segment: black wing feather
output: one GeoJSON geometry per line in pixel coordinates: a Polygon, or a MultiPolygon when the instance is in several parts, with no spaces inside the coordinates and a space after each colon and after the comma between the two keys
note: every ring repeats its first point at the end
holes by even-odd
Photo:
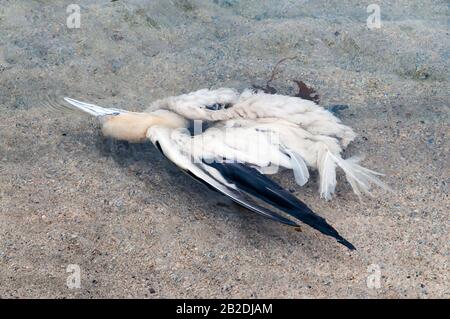
{"type": "MultiPolygon", "coordinates": [[[[216,169],[226,180],[235,185],[240,190],[256,197],[296,218],[321,232],[326,235],[333,237],[339,242],[351,250],[355,250],[355,247],[341,236],[332,226],[327,223],[325,219],[317,215],[302,202],[279,185],[253,168],[240,163],[224,163],[214,162],[212,163],[203,163],[216,169]]],[[[183,170],[189,175],[212,189],[221,193],[228,197],[240,205],[263,216],[282,223],[293,226],[298,226],[296,223],[270,210],[251,202],[243,196],[241,192],[222,184],[220,187],[199,177],[194,173],[188,170],[183,170]]],[[[159,142],[160,141],[156,141],[155,145],[162,154],[166,156],[159,142]]],[[[215,178],[211,177],[212,181],[215,178]]]]}
{"type": "Polygon", "coordinates": [[[239,189],[260,199],[296,218],[306,224],[316,229],[324,234],[335,238],[340,243],[352,250],[356,248],[341,236],[332,226],[327,223],[325,219],[314,213],[309,207],[279,185],[255,169],[240,163],[220,163],[214,162],[207,164],[216,169],[231,183],[235,184],[239,189]]]}
{"type": "MultiPolygon", "coordinates": [[[[185,171],[188,175],[205,185],[212,190],[216,191],[228,197],[241,206],[250,210],[265,217],[284,224],[292,226],[299,226],[296,223],[280,215],[254,203],[245,198],[240,194],[236,191],[229,188],[227,188],[227,192],[217,188],[210,184],[206,181],[202,179],[197,177],[196,175],[189,171],[185,171]]],[[[225,185],[222,186],[226,187],[225,185]]]]}

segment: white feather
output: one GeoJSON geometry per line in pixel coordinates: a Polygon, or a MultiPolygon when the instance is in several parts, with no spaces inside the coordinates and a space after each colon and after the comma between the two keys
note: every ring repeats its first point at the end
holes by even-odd
{"type": "Polygon", "coordinates": [[[294,175],[295,180],[298,185],[302,186],[306,184],[309,178],[309,172],[306,164],[302,157],[297,153],[294,151],[287,149],[285,149],[286,153],[290,156],[292,168],[294,175]]]}
{"type": "Polygon", "coordinates": [[[370,195],[371,184],[375,184],[384,189],[389,190],[391,189],[388,186],[378,179],[377,175],[383,175],[379,173],[365,168],[358,164],[359,158],[355,157],[347,159],[343,159],[339,156],[333,155],[330,151],[329,153],[335,163],[345,172],[347,180],[351,185],[355,194],[359,196],[363,193],[370,195]]]}
{"type": "Polygon", "coordinates": [[[320,182],[319,186],[320,196],[326,200],[330,200],[331,196],[334,192],[336,185],[336,164],[332,157],[330,152],[326,149],[320,149],[318,155],[318,167],[320,178],[320,182]]]}

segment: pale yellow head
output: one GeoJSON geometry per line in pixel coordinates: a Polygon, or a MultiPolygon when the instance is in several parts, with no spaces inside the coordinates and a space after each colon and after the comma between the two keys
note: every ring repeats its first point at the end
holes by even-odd
{"type": "Polygon", "coordinates": [[[104,136],[111,137],[115,139],[128,141],[132,143],[139,143],[145,141],[147,137],[147,130],[153,126],[161,126],[175,128],[186,127],[187,121],[182,117],[172,112],[164,110],[160,110],[150,113],[139,113],[133,112],[116,115],[109,115],[102,118],[102,132],[104,136]]]}

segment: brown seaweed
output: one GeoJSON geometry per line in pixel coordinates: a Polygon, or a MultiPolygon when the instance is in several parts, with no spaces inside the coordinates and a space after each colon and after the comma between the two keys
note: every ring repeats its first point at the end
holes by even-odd
{"type": "Polygon", "coordinates": [[[293,80],[297,85],[299,90],[297,94],[293,96],[313,101],[317,104],[320,100],[319,94],[312,88],[308,86],[302,81],[297,80],[293,80]]]}
{"type": "MultiPolygon", "coordinates": [[[[288,60],[293,60],[297,58],[296,56],[292,57],[286,57],[278,61],[273,68],[271,74],[270,78],[266,82],[265,86],[257,85],[252,85],[252,89],[262,91],[268,94],[275,94],[279,91],[273,86],[271,84],[275,79],[281,72],[279,68],[282,63],[288,60]]],[[[296,84],[298,88],[298,93],[292,96],[313,101],[317,104],[320,100],[320,95],[312,88],[307,85],[302,81],[298,80],[293,80],[296,84]]]]}

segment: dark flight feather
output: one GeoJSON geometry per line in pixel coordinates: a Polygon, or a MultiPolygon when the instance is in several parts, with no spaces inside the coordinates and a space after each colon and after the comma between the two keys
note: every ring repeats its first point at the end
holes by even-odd
{"type": "Polygon", "coordinates": [[[333,237],[339,242],[351,250],[355,250],[355,247],[341,236],[332,226],[327,223],[325,219],[314,213],[309,207],[269,178],[262,174],[257,170],[251,167],[238,163],[221,163],[213,162],[208,165],[218,170],[224,177],[227,181],[236,185],[241,190],[262,200],[321,232],[326,235],[333,237]]]}
{"type": "MultiPolygon", "coordinates": [[[[309,207],[276,183],[255,169],[240,163],[220,163],[216,162],[208,163],[204,162],[204,165],[208,165],[216,170],[230,183],[235,185],[240,191],[231,188],[223,184],[215,185],[213,181],[217,182],[207,171],[203,170],[212,181],[209,182],[203,178],[198,177],[196,174],[188,170],[182,170],[195,179],[206,185],[213,190],[217,191],[228,197],[238,204],[250,210],[267,218],[292,226],[298,226],[296,223],[268,209],[253,203],[243,196],[241,191],[260,199],[310,226],[324,234],[332,237],[351,250],[357,249],[351,243],[346,240],[323,218],[314,213],[309,207]]],[[[159,141],[156,141],[155,145],[162,154],[165,155],[159,141]]]]}
{"type": "Polygon", "coordinates": [[[252,202],[237,191],[223,185],[226,189],[226,193],[225,191],[215,187],[206,181],[198,177],[190,171],[185,171],[187,174],[196,180],[205,185],[212,190],[216,191],[226,196],[241,206],[267,218],[274,220],[287,225],[298,227],[298,224],[268,209],[256,204],[257,203],[252,202]]]}

